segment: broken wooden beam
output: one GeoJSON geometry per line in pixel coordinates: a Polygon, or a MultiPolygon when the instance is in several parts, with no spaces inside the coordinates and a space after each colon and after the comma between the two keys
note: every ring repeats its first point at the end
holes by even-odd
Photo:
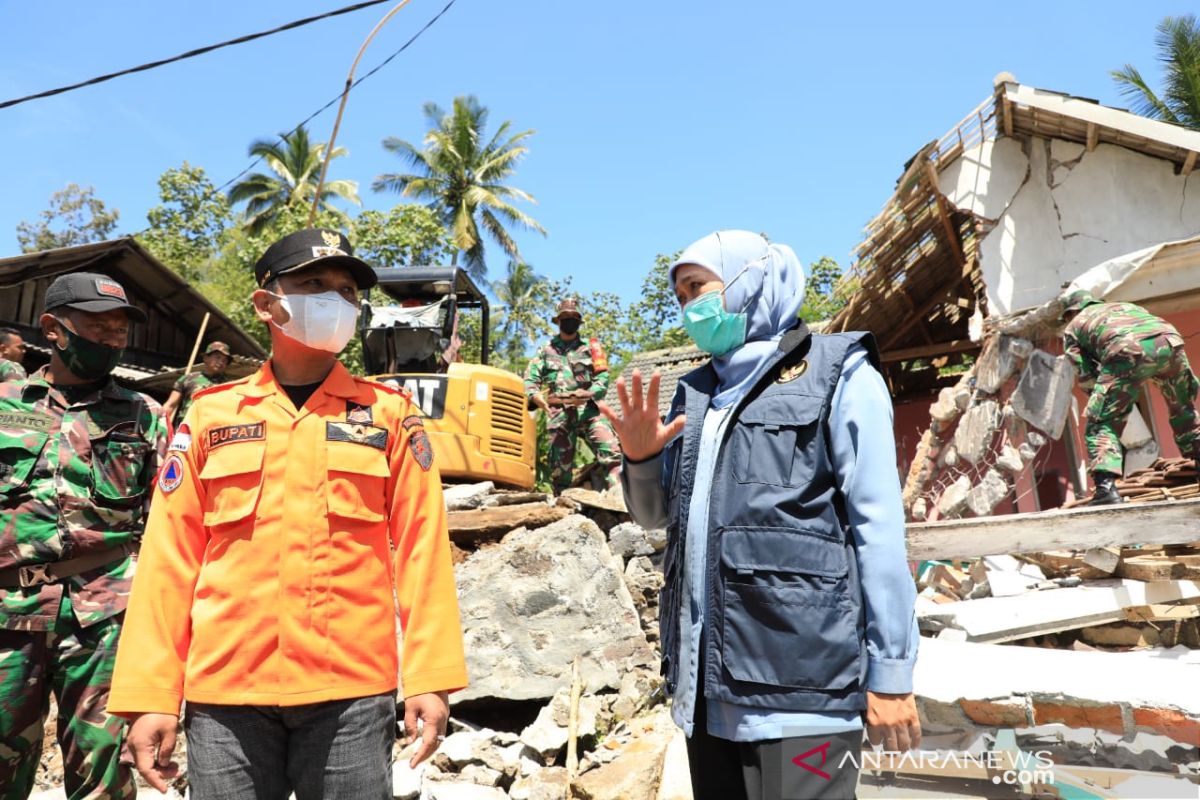
{"type": "Polygon", "coordinates": [[[1134,545],[1177,544],[1195,541],[1200,527],[1200,499],[1190,500],[1117,505],[924,523],[907,524],[907,551],[909,560],[955,559],[1006,553],[1032,553],[1100,547],[1134,545]]]}
{"type": "Polygon", "coordinates": [[[540,528],[558,521],[572,513],[571,509],[539,503],[521,505],[502,506],[464,511],[454,511],[447,513],[451,541],[459,545],[467,545],[500,538],[516,528],[540,528]]]}

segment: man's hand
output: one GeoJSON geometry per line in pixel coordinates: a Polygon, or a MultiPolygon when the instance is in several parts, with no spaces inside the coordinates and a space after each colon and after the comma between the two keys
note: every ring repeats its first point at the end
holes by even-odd
{"type": "Polygon", "coordinates": [[[664,426],[658,410],[659,387],[661,376],[656,369],[652,375],[644,397],[640,370],[636,369],[632,373],[631,388],[627,391],[624,377],[619,378],[616,383],[621,409],[620,417],[604,402],[599,403],[600,410],[612,424],[620,442],[624,454],[630,461],[640,461],[653,457],[662,451],[666,444],[682,431],[686,423],[685,415],[680,415],[664,426]]]}
{"type": "Polygon", "coordinates": [[[537,392],[531,396],[531,400],[536,407],[546,414],[550,414],[551,412],[550,406],[546,398],[543,393],[537,392]]]}
{"type": "Polygon", "coordinates": [[[887,694],[868,691],[866,717],[868,741],[873,745],[882,744],[886,751],[902,752],[919,747],[921,739],[921,727],[913,693],[903,694],[887,694]]]}
{"type": "Polygon", "coordinates": [[[405,714],[404,719],[404,728],[406,736],[405,745],[415,742],[420,732],[420,743],[409,763],[410,768],[414,768],[435,752],[445,734],[449,713],[448,692],[442,692],[418,694],[404,699],[405,714]],[[422,729],[418,731],[418,720],[422,721],[422,729]]]}
{"type": "Polygon", "coordinates": [[[138,716],[131,724],[125,740],[122,763],[131,763],[150,786],[164,794],[168,791],[168,783],[178,775],[178,766],[171,758],[176,742],[178,719],[176,715],[156,713],[146,713],[138,716]]]}

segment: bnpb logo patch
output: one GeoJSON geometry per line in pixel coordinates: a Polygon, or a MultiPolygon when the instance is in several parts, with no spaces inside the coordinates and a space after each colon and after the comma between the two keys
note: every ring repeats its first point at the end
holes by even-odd
{"type": "Polygon", "coordinates": [[[177,453],[171,453],[165,461],[159,477],[159,487],[163,493],[168,494],[177,489],[183,481],[185,473],[185,464],[181,456],[177,453]]]}

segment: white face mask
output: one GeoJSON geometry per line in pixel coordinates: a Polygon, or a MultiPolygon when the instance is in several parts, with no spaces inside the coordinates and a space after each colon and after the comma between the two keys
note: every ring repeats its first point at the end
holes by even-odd
{"type": "Polygon", "coordinates": [[[306,346],[336,354],[343,350],[355,332],[358,307],[345,299],[337,292],[329,291],[313,294],[280,295],[273,293],[289,316],[289,320],[281,325],[271,322],[285,335],[306,346]]]}

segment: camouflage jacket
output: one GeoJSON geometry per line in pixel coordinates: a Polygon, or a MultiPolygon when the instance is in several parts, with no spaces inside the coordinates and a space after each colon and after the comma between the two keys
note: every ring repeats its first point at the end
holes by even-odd
{"type": "Polygon", "coordinates": [[[0,357],[0,383],[19,380],[23,380],[27,377],[24,369],[20,364],[0,357]]]}
{"type": "Polygon", "coordinates": [[[1131,359],[1136,362],[1144,352],[1141,342],[1163,336],[1179,337],[1177,329],[1169,323],[1133,303],[1099,303],[1083,308],[1066,327],[1063,334],[1065,353],[1069,356],[1083,381],[1095,381],[1104,362],[1131,359]]]}
{"type": "Polygon", "coordinates": [[[225,383],[229,379],[223,374],[210,378],[201,371],[194,371],[179,379],[173,387],[173,391],[178,391],[181,395],[180,405],[176,413],[176,419],[183,420],[191,404],[196,392],[208,387],[225,383]]]}
{"type": "MultiPolygon", "coordinates": [[[[90,553],[140,541],[158,462],[166,447],[166,431],[157,402],[117,385],[110,379],[103,387],[73,403],[45,379],[45,367],[25,381],[0,383],[0,568],[64,561],[90,553]]],[[[126,559],[58,582],[29,588],[0,587],[0,629],[50,630],[65,591],[77,620],[85,627],[120,613],[125,608],[135,566],[134,558],[126,559]]]]}
{"type": "Polygon", "coordinates": [[[527,396],[531,397],[539,392],[549,395],[561,395],[580,390],[590,391],[593,401],[603,400],[609,384],[609,370],[596,372],[593,367],[591,350],[587,340],[580,336],[568,342],[556,337],[538,351],[526,368],[524,379],[527,396]]]}

